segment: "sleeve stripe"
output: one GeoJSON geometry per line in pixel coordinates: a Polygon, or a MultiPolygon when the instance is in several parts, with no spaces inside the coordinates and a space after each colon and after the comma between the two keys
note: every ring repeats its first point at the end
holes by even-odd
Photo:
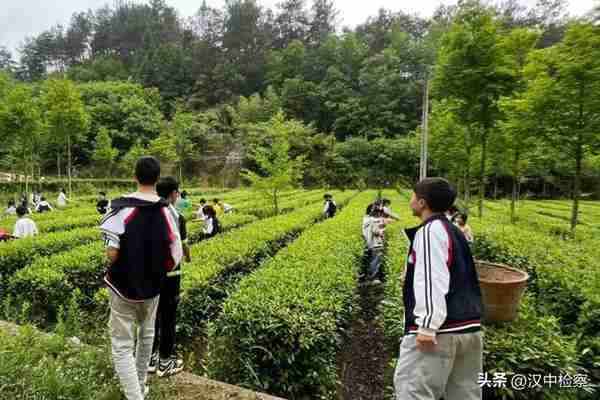
{"type": "Polygon", "coordinates": [[[427,328],[427,316],[431,315],[432,311],[429,294],[429,271],[427,267],[429,263],[428,235],[427,232],[428,226],[425,226],[422,231],[423,237],[424,265],[423,263],[425,282],[424,288],[425,290],[424,298],[425,296],[426,314],[423,320],[423,326],[427,328]]]}
{"type": "Polygon", "coordinates": [[[431,224],[426,225],[425,243],[427,255],[425,262],[426,280],[425,284],[426,288],[426,297],[427,301],[430,305],[427,314],[424,319],[424,327],[430,328],[431,320],[434,313],[434,305],[432,295],[433,288],[432,290],[431,261],[431,245],[430,241],[431,229],[431,224]]]}

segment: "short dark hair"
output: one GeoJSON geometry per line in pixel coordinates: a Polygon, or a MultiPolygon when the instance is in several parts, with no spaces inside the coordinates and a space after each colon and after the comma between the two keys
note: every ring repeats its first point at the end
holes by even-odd
{"type": "Polygon", "coordinates": [[[15,205],[15,201],[13,200],[9,200],[8,203],[9,208],[10,206],[14,206],[15,205]]]}
{"type": "Polygon", "coordinates": [[[213,201],[214,203],[218,203],[219,201],[219,199],[218,198],[214,198],[213,201]]]}
{"type": "Polygon", "coordinates": [[[373,208],[373,204],[369,204],[366,209],[366,215],[371,215],[373,208]]]}
{"type": "Polygon", "coordinates": [[[22,205],[18,207],[17,207],[16,211],[18,216],[24,216],[28,211],[26,207],[22,205]]]}
{"type": "Polygon", "coordinates": [[[41,201],[46,201],[46,198],[43,196],[41,196],[41,201]]]}
{"type": "Polygon", "coordinates": [[[449,207],[447,211],[451,212],[452,213],[457,213],[459,211],[457,207],[454,205],[453,205],[449,207]]]}
{"type": "Polygon", "coordinates": [[[201,204],[205,204],[206,203],[206,199],[202,198],[201,197],[200,202],[201,204]]]}
{"type": "Polygon", "coordinates": [[[324,195],[324,199],[331,199],[332,197],[332,195],[328,193],[327,193],[324,195]]]}
{"type": "Polygon", "coordinates": [[[149,156],[144,156],[139,159],[136,163],[135,170],[135,175],[139,183],[143,185],[152,185],[156,184],[160,176],[160,163],[155,157],[149,156]]]}
{"type": "Polygon", "coordinates": [[[208,205],[207,205],[203,207],[203,213],[208,216],[210,217],[214,217],[216,216],[216,212],[214,208],[212,206],[208,205]]]}
{"type": "Polygon", "coordinates": [[[391,201],[389,199],[385,198],[384,197],[381,201],[384,206],[386,205],[390,205],[391,203],[391,201]]]}
{"type": "Polygon", "coordinates": [[[100,191],[99,194],[103,196],[106,196],[106,193],[102,191],[100,191]]]}
{"type": "Polygon", "coordinates": [[[428,207],[434,212],[445,212],[453,205],[456,198],[456,191],[448,181],[443,178],[435,177],[433,178],[426,178],[417,183],[414,188],[414,191],[417,197],[426,201],[428,207]]]}
{"type": "Polygon", "coordinates": [[[170,176],[160,178],[156,186],[157,193],[161,198],[165,199],[171,195],[175,190],[175,192],[179,190],[179,182],[175,178],[170,176]]]}
{"type": "Polygon", "coordinates": [[[460,212],[462,213],[458,213],[457,217],[463,218],[462,219],[465,224],[466,222],[467,224],[468,218],[468,214],[464,212],[460,212]]]}

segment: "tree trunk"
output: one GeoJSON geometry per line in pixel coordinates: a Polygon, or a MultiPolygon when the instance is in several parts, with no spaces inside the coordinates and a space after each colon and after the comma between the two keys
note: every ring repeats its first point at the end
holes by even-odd
{"type": "Polygon", "coordinates": [[[180,185],[183,185],[182,170],[182,166],[180,162],[179,165],[179,181],[180,185]]]}
{"type": "Polygon", "coordinates": [[[57,152],[57,168],[58,178],[61,179],[61,165],[60,152],[57,152]]]}
{"type": "Polygon", "coordinates": [[[494,175],[494,192],[493,196],[494,200],[497,200],[498,194],[498,177],[497,170],[494,175]]]}
{"type": "Polygon", "coordinates": [[[515,210],[516,206],[516,203],[518,199],[518,165],[520,157],[518,149],[515,153],[515,156],[513,162],[512,190],[511,207],[511,214],[510,216],[512,225],[516,222],[516,214],[515,210]]]}
{"type": "Polygon", "coordinates": [[[70,135],[67,135],[67,143],[68,163],[68,182],[69,198],[73,197],[72,196],[72,165],[71,146],[71,142],[70,135]]]}
{"type": "Polygon", "coordinates": [[[470,200],[471,180],[470,171],[471,151],[471,147],[467,145],[467,153],[466,168],[464,174],[464,201],[467,214],[469,210],[470,200]]]}
{"type": "Polygon", "coordinates": [[[480,172],[479,181],[479,189],[478,212],[478,216],[481,218],[483,214],[483,202],[485,195],[485,171],[487,152],[487,126],[483,131],[481,154],[480,172]]]}

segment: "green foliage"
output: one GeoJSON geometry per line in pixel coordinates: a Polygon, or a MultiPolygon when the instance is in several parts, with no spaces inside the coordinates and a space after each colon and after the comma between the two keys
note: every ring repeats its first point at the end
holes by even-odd
{"type": "Polygon", "coordinates": [[[336,379],[336,353],[340,345],[338,331],[349,322],[358,264],[363,251],[363,244],[355,224],[364,211],[364,205],[373,198],[373,193],[364,193],[353,199],[336,217],[309,228],[300,237],[240,283],[236,291],[224,302],[221,314],[209,328],[209,374],[216,379],[223,379],[288,397],[297,398],[305,395],[313,398],[334,391],[336,379]]]}
{"type": "Polygon", "coordinates": [[[118,153],[117,149],[113,148],[111,136],[107,128],[103,127],[97,133],[94,150],[91,157],[98,167],[104,171],[104,175],[109,175],[112,169],[118,153]]]}
{"type": "Polygon", "coordinates": [[[250,183],[252,188],[263,193],[272,201],[272,205],[275,213],[279,213],[278,196],[281,191],[288,189],[292,187],[299,182],[303,174],[304,164],[304,156],[299,155],[292,159],[289,154],[290,150],[290,134],[294,127],[294,123],[285,121],[282,113],[279,113],[268,122],[262,125],[271,141],[268,147],[257,147],[253,149],[252,157],[258,168],[258,173],[247,169],[242,172],[250,183]]]}
{"type": "Polygon", "coordinates": [[[0,353],[0,397],[23,400],[32,398],[86,400],[92,399],[115,400],[120,398],[118,379],[114,375],[108,351],[104,349],[100,350],[85,346],[77,346],[68,339],[59,335],[49,336],[36,331],[31,327],[27,326],[18,329],[16,333],[11,332],[9,328],[0,327],[0,342],[2,346],[0,353]]]}

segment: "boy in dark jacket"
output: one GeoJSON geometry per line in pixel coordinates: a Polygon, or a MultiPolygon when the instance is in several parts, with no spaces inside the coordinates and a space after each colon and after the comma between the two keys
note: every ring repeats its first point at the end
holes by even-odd
{"type": "MultiPolygon", "coordinates": [[[[177,359],[174,353],[175,348],[176,316],[180,290],[181,272],[180,263],[172,271],[168,273],[161,290],[155,326],[155,336],[153,346],[152,355],[148,372],[152,373],[157,372],[159,377],[163,377],[173,375],[183,370],[183,360],[177,359]]],[[[157,185],[157,192],[160,197],[169,203],[168,209],[177,223],[186,262],[191,262],[189,249],[187,243],[187,231],[185,218],[173,207],[179,196],[179,182],[173,177],[165,177],[160,179],[157,185]]]]}
{"type": "Polygon", "coordinates": [[[481,293],[472,255],[465,237],[443,214],[455,202],[456,192],[447,181],[441,178],[426,178],[416,185],[410,203],[413,214],[424,222],[418,227],[406,230],[410,243],[403,290],[405,315],[405,334],[400,349],[400,354],[394,378],[396,399],[408,400],[468,400],[481,399],[481,390],[477,380],[482,370],[482,341],[480,320],[482,313],[481,293]]]}
{"type": "Polygon", "coordinates": [[[109,263],[104,279],[109,289],[110,299],[110,330],[113,362],[127,400],[143,400],[149,390],[145,383],[153,345],[155,318],[161,289],[168,272],[172,271],[182,258],[182,248],[176,222],[168,209],[168,204],[155,193],[155,186],[160,174],[160,164],[154,157],[142,157],[136,162],[135,177],[138,187],[137,192],[111,201],[111,208],[102,221],[100,228],[106,244],[109,263]],[[134,359],[134,347],[137,340],[137,345],[134,359]]]}

